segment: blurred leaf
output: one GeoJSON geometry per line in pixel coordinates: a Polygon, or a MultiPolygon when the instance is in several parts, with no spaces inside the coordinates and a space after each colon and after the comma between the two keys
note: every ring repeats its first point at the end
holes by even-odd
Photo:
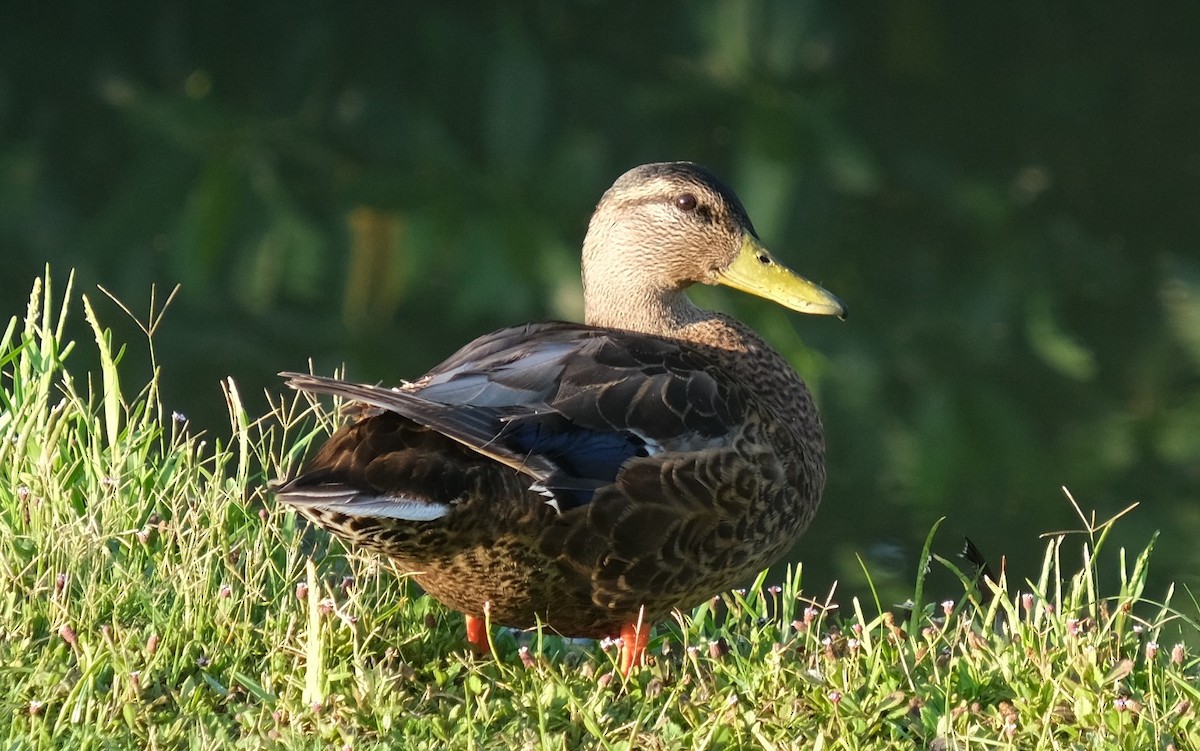
{"type": "Polygon", "coordinates": [[[348,217],[350,236],[350,260],[343,312],[347,327],[353,330],[364,327],[375,328],[379,322],[390,320],[399,303],[407,282],[404,272],[406,248],[406,224],[401,216],[387,213],[369,207],[361,206],[352,210],[348,217]]]}
{"type": "Polygon", "coordinates": [[[1196,430],[1200,423],[1200,395],[1193,395],[1181,403],[1175,405],[1163,415],[1164,422],[1158,435],[1157,446],[1160,457],[1166,462],[1192,467],[1194,472],[1200,472],[1200,430],[1196,430]]]}
{"type": "Polygon", "coordinates": [[[238,254],[234,265],[237,270],[232,287],[237,300],[247,309],[262,314],[277,304],[282,297],[300,298],[308,302],[338,300],[327,274],[322,273],[322,262],[327,254],[328,242],[326,236],[304,218],[285,210],[268,213],[269,223],[254,243],[238,254]]]}
{"type": "Polygon", "coordinates": [[[179,229],[179,252],[174,255],[178,265],[172,270],[181,278],[203,287],[217,282],[221,263],[232,255],[231,243],[233,227],[244,197],[244,180],[239,166],[230,158],[216,158],[205,162],[198,180],[190,192],[179,229]]]}
{"type": "Polygon", "coordinates": [[[1097,366],[1092,352],[1060,328],[1054,318],[1048,301],[1040,297],[1029,306],[1026,319],[1026,328],[1031,346],[1046,363],[1059,372],[1077,381],[1088,381],[1096,378],[1097,366]]]}
{"type": "Polygon", "coordinates": [[[1196,368],[1200,369],[1200,272],[1193,266],[1177,263],[1174,268],[1174,273],[1164,282],[1161,293],[1164,309],[1171,332],[1187,354],[1196,368]]]}

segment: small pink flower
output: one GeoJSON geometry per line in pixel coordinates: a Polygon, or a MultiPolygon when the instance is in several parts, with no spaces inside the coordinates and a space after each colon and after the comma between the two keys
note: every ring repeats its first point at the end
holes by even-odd
{"type": "Polygon", "coordinates": [[[527,668],[532,668],[535,664],[535,660],[531,654],[528,646],[522,645],[518,651],[518,655],[523,665],[527,668]]]}
{"type": "Polygon", "coordinates": [[[73,648],[77,647],[77,636],[75,631],[68,625],[64,625],[59,629],[58,633],[61,639],[73,648]]]}

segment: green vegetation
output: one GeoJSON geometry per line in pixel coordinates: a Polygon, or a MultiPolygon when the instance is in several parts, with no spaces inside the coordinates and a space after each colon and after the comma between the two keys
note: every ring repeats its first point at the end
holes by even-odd
{"type": "MultiPolygon", "coordinates": [[[[157,338],[161,403],[215,436],[227,429],[219,381],[233,375],[256,415],[281,370],[338,368],[364,383],[416,377],[467,341],[505,325],[580,315],[579,250],[589,213],[615,177],[639,162],[689,158],[711,167],[734,187],[776,257],[843,297],[852,312],[848,322],[817,321],[709,288],[702,301],[733,313],[767,336],[816,390],[828,437],[829,486],[812,532],[792,555],[811,581],[839,580],[844,595],[870,596],[860,556],[884,602],[903,600],[926,532],[943,515],[945,543],[967,534],[1018,581],[1038,575],[1042,544],[1031,531],[1070,527],[1073,511],[1056,497],[1063,484],[1106,518],[1135,500],[1144,504],[1113,531],[1113,546],[1134,549],[1162,530],[1150,582],[1157,592],[1173,581],[1200,588],[1200,179],[1196,146],[1200,34],[1200,2],[1092,3],[797,0],[659,0],[653,3],[575,2],[299,4],[141,0],[116,4],[13,4],[0,25],[0,319],[20,314],[30,285],[44,267],[77,268],[82,288],[102,285],[140,312],[151,288],[182,288],[157,338]]],[[[125,379],[150,378],[143,347],[125,357],[125,379]]],[[[107,318],[119,341],[133,341],[138,331],[120,315],[107,318]]],[[[935,587],[955,584],[935,567],[935,587]]]]}
{"type": "MultiPolygon", "coordinates": [[[[480,749],[959,748],[1183,749],[1200,747],[1200,690],[1197,686],[1196,623],[1144,593],[1151,546],[1133,559],[1105,544],[1114,523],[1086,520],[1083,534],[1050,537],[1040,573],[1032,582],[975,583],[954,562],[931,556],[961,581],[956,594],[931,595],[920,574],[911,613],[811,589],[798,570],[776,587],[764,575],[746,592],[731,592],[659,629],[652,645],[653,664],[624,681],[612,675],[616,653],[602,644],[576,645],[551,636],[497,633],[498,658],[479,659],[464,652],[461,619],[406,584],[376,558],[347,551],[265,496],[264,482],[293,462],[333,418],[298,398],[274,399],[272,412],[258,420],[247,413],[234,382],[225,383],[232,431],[210,436],[193,433],[185,417],[163,412],[156,378],[143,387],[124,381],[125,348],[115,346],[86,294],[81,302],[99,354],[96,372],[81,374],[65,367],[76,346],[64,337],[76,301],[70,284],[56,302],[49,273],[33,290],[24,319],[13,318],[0,341],[0,733],[7,748],[196,747],[480,749]],[[1097,561],[1119,559],[1119,581],[1105,581],[1097,561]],[[1083,550],[1079,571],[1068,562],[1083,550]]],[[[152,359],[162,310],[153,308],[142,323],[152,359]]]]}

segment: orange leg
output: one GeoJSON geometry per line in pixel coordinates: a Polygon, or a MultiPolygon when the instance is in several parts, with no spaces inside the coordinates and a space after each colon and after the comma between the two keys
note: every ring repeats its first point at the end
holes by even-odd
{"type": "Polygon", "coordinates": [[[490,653],[490,647],[488,639],[487,626],[486,619],[470,615],[465,615],[466,634],[468,642],[482,655],[486,655],[490,653]]]}
{"type": "Polygon", "coordinates": [[[623,677],[628,677],[634,667],[643,665],[651,628],[649,624],[645,624],[639,616],[638,621],[622,626],[620,637],[622,641],[621,658],[621,672],[623,677]]]}

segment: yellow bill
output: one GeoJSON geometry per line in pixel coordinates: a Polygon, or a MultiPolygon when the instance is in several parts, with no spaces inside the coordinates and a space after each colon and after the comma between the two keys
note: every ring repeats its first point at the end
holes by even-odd
{"type": "Polygon", "coordinates": [[[745,233],[740,251],[735,259],[724,269],[718,272],[716,281],[720,284],[770,300],[798,312],[817,315],[835,315],[840,319],[845,319],[847,313],[845,305],[839,298],[776,261],[761,243],[749,233],[745,233]]]}

